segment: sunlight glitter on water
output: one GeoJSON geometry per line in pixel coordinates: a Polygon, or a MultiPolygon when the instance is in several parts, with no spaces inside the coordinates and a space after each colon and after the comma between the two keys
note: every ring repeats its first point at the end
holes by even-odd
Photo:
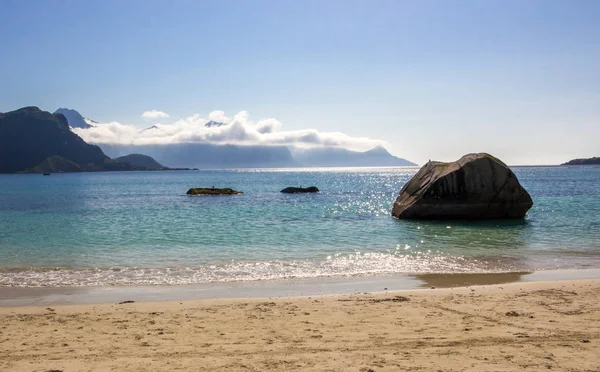
{"type": "Polygon", "coordinates": [[[515,169],[519,179],[531,194],[535,204],[523,221],[411,221],[394,219],[389,213],[401,187],[415,174],[417,168],[289,169],[204,171],[192,172],[129,172],[114,174],[62,174],[47,178],[24,175],[0,175],[0,285],[24,286],[174,284],[312,277],[445,272],[498,272],[600,266],[600,168],[523,167],[515,169]],[[215,184],[245,191],[244,195],[228,198],[189,198],[184,194],[189,187],[215,184]],[[317,185],[322,192],[310,195],[288,195],[279,193],[282,187],[317,185]]]}
{"type": "Polygon", "coordinates": [[[233,262],[225,264],[191,267],[146,268],[132,267],[97,269],[84,269],[50,268],[0,270],[0,285],[9,286],[76,286],[189,284],[221,282],[323,277],[409,273],[472,273],[522,271],[512,260],[499,258],[495,260],[477,259],[451,256],[429,252],[418,252],[407,254],[400,254],[395,253],[369,253],[337,254],[320,261],[309,260],[297,261],[233,262]]]}

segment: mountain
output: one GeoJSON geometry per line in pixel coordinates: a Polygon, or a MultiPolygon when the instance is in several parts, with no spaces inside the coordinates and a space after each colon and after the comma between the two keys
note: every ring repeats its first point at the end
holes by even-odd
{"type": "Polygon", "coordinates": [[[593,158],[575,159],[567,162],[561,165],[600,165],[600,157],[591,157],[593,158]]]}
{"type": "Polygon", "coordinates": [[[417,164],[394,156],[380,146],[365,152],[358,152],[337,148],[318,148],[305,150],[297,149],[292,150],[283,146],[256,146],[222,145],[202,143],[183,144],[155,145],[136,145],[100,144],[101,148],[110,156],[117,157],[132,153],[143,153],[170,167],[181,167],[211,169],[222,168],[280,167],[295,167],[299,166],[316,167],[325,167],[336,166],[340,167],[393,166],[413,166],[417,164]]]}
{"type": "Polygon", "coordinates": [[[33,172],[58,172],[87,171],[130,170],[141,170],[141,168],[129,164],[115,161],[107,157],[98,146],[88,144],[82,139],[71,131],[65,116],[61,113],[53,114],[43,111],[36,107],[27,107],[5,113],[0,113],[0,173],[33,172]]]}
{"type": "Polygon", "coordinates": [[[281,167],[292,167],[297,166],[288,147],[278,146],[256,146],[222,145],[203,143],[184,143],[180,144],[158,145],[131,145],[109,144],[99,144],[108,155],[115,157],[133,153],[143,153],[155,159],[161,164],[171,167],[179,167],[208,169],[227,168],[281,167]]]}
{"type": "MultiPolygon", "coordinates": [[[[87,126],[90,121],[85,119],[75,110],[60,109],[54,114],[43,111],[36,107],[27,107],[0,115],[0,173],[31,172],[62,172],[139,170],[178,168],[201,168],[206,169],[233,168],[317,166],[341,166],[345,167],[368,166],[408,166],[416,164],[392,155],[380,146],[365,152],[357,152],[339,148],[293,149],[294,153],[286,146],[261,146],[223,145],[204,143],[189,143],[162,145],[132,145],[104,144],[100,147],[86,143],[83,139],[71,131],[70,126],[81,125],[82,120],[87,126]],[[103,150],[110,156],[121,157],[113,160],[106,156],[103,150]],[[63,113],[71,115],[74,125],[63,113]]],[[[211,126],[218,126],[223,124],[216,122],[209,122],[211,126]]]]}
{"type": "Polygon", "coordinates": [[[139,133],[140,133],[151,130],[156,129],[160,129],[155,125],[150,126],[152,127],[145,128],[139,131],[139,133]]]}
{"type": "MultiPolygon", "coordinates": [[[[157,169],[157,165],[173,168],[200,168],[204,169],[268,167],[273,168],[281,167],[314,166],[338,166],[345,167],[368,166],[411,166],[416,164],[401,158],[393,156],[382,145],[365,152],[358,152],[337,148],[320,148],[304,150],[280,146],[236,145],[230,145],[206,143],[178,143],[176,144],[148,145],[107,144],[98,144],[106,154],[119,160],[129,162],[137,166],[147,166],[151,169],[157,169]],[[146,159],[137,158],[143,154],[158,164],[153,164],[146,159]],[[131,154],[137,157],[124,159],[118,158],[131,154]]],[[[86,126],[93,122],[88,119],[84,119],[76,110],[60,109],[56,111],[75,117],[69,123],[73,120],[80,124],[83,120],[86,126]]],[[[206,128],[217,128],[228,124],[222,122],[210,121],[204,124],[206,128]]],[[[161,130],[159,126],[154,125],[139,131],[161,130]]]]}
{"type": "Polygon", "coordinates": [[[90,128],[91,126],[88,122],[95,122],[89,119],[85,119],[78,111],[71,109],[64,108],[60,108],[53,113],[55,114],[61,114],[65,116],[70,127],[77,128],[90,128]]]}
{"type": "Polygon", "coordinates": [[[413,166],[418,165],[405,159],[396,157],[392,155],[382,146],[378,146],[366,152],[358,152],[340,148],[324,148],[302,149],[295,149],[293,153],[294,158],[301,166],[316,167],[357,167],[380,166],[413,166]]]}
{"type": "Polygon", "coordinates": [[[116,158],[114,160],[131,164],[137,166],[146,168],[150,170],[162,170],[167,168],[156,161],[152,157],[140,154],[132,154],[116,158]]]}
{"type": "Polygon", "coordinates": [[[225,123],[213,121],[210,121],[205,124],[205,127],[210,127],[208,128],[215,127],[220,127],[226,125],[225,123]]]}

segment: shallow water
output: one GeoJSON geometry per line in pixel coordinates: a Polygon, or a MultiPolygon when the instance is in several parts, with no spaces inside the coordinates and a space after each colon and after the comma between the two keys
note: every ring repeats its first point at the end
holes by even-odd
{"type": "Polygon", "coordinates": [[[534,206],[523,221],[449,222],[401,221],[390,217],[391,206],[400,189],[418,168],[353,168],[187,171],[61,174],[44,177],[40,175],[0,175],[0,285],[46,286],[177,284],[304,277],[393,273],[449,273],[516,272],[547,269],[600,267],[600,167],[517,167],[513,169],[534,200],[534,206]],[[213,187],[229,187],[244,191],[244,195],[213,197],[189,197],[184,194],[191,187],[213,187]],[[323,191],[317,194],[280,194],[283,187],[317,185],[323,191]]]}

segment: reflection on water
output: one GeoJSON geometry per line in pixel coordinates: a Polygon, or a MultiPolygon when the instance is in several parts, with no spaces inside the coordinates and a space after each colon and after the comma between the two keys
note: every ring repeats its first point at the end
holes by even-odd
{"type": "Polygon", "coordinates": [[[470,255],[497,255],[521,250],[527,247],[526,235],[529,224],[527,220],[474,221],[462,221],[458,220],[447,221],[397,220],[399,230],[412,244],[408,243],[411,247],[425,249],[470,255]]]}

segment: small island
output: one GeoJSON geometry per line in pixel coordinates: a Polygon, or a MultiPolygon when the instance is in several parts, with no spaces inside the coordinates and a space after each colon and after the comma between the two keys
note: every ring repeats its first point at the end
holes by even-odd
{"type": "Polygon", "coordinates": [[[213,188],[192,188],[187,191],[187,195],[193,196],[208,195],[230,195],[243,194],[243,192],[231,189],[232,188],[217,188],[211,187],[213,188]]]}
{"type": "Polygon", "coordinates": [[[591,157],[593,158],[589,158],[575,159],[560,165],[600,165],[600,157],[591,157]]]}
{"type": "Polygon", "coordinates": [[[140,154],[131,154],[129,155],[123,156],[113,159],[113,160],[118,162],[127,163],[140,168],[140,170],[160,170],[164,171],[175,170],[198,170],[198,168],[173,168],[165,166],[161,164],[151,157],[146,155],[140,154]]]}

